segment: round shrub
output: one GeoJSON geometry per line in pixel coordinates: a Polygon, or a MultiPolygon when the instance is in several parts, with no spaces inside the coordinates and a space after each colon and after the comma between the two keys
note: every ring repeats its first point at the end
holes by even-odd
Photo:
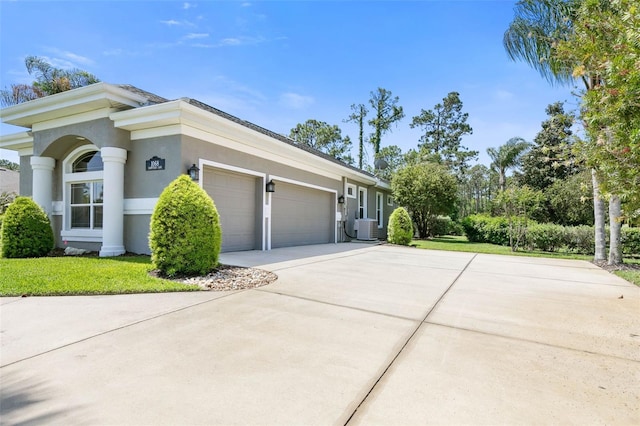
{"type": "Polygon", "coordinates": [[[399,207],[394,210],[390,216],[388,230],[388,241],[393,244],[408,245],[411,241],[414,233],[412,221],[406,209],[399,207]]]}
{"type": "Polygon", "coordinates": [[[182,175],[168,185],[161,194],[151,218],[149,242],[152,255],[151,259],[154,266],[167,276],[182,275],[199,275],[206,274],[218,265],[222,237],[218,213],[213,201],[203,189],[195,183],[186,175],[182,175]]]}
{"type": "Polygon", "coordinates": [[[49,218],[39,205],[27,197],[17,197],[8,207],[3,217],[0,233],[0,253],[3,258],[17,258],[40,257],[49,253],[54,247],[54,238],[49,218]]]}

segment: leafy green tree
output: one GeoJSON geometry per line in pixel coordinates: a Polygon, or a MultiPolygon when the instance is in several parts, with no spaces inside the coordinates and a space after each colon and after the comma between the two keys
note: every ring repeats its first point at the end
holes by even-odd
{"type": "Polygon", "coordinates": [[[21,170],[19,164],[10,161],[5,159],[0,159],[0,167],[7,169],[8,170],[17,171],[21,170]]]}
{"type": "Polygon", "coordinates": [[[549,118],[542,123],[542,129],[535,137],[534,144],[528,152],[523,155],[520,168],[522,173],[518,177],[519,185],[527,185],[535,189],[543,190],[559,180],[563,180],[581,170],[571,152],[573,116],[565,113],[562,102],[557,102],[546,107],[546,112],[549,118]]]}
{"type": "Polygon", "coordinates": [[[492,194],[496,193],[491,177],[491,171],[484,165],[479,164],[471,167],[466,176],[465,182],[467,199],[466,200],[467,207],[461,216],[466,216],[472,212],[473,214],[486,213],[490,211],[491,201],[492,194]]]}
{"type": "Polygon", "coordinates": [[[470,151],[461,144],[463,136],[474,132],[467,122],[468,114],[462,112],[463,105],[458,92],[450,92],[441,103],[436,104],[433,110],[421,110],[420,114],[412,118],[411,128],[420,127],[423,132],[420,141],[419,147],[422,158],[428,161],[435,161],[445,165],[452,170],[460,177],[468,167],[468,162],[476,158],[478,151],[470,151]]]}
{"type": "Polygon", "coordinates": [[[544,190],[548,213],[548,221],[561,225],[569,226],[588,225],[593,225],[594,221],[594,214],[592,200],[593,193],[590,171],[586,170],[580,173],[576,174],[562,180],[557,180],[544,190]]]}
{"type": "Polygon", "coordinates": [[[376,92],[370,92],[371,97],[369,101],[374,117],[368,121],[369,125],[373,127],[374,131],[371,135],[369,139],[374,149],[374,155],[379,153],[381,146],[381,139],[383,135],[390,131],[392,125],[404,118],[404,114],[402,106],[398,106],[399,96],[393,97],[392,92],[383,88],[378,88],[376,92]]]}
{"type": "Polygon", "coordinates": [[[31,199],[27,197],[17,197],[8,207],[2,219],[2,226],[0,230],[0,257],[11,258],[18,258],[41,257],[50,252],[54,247],[53,231],[48,217],[41,207],[31,199]]]}
{"type": "Polygon", "coordinates": [[[364,162],[364,145],[365,141],[364,132],[364,121],[368,111],[364,104],[352,104],[351,107],[352,112],[349,116],[344,122],[353,122],[358,124],[359,131],[358,142],[359,143],[358,150],[358,167],[363,170],[364,162]]]}
{"type": "MultiPolygon", "coordinates": [[[[581,65],[581,60],[570,53],[571,48],[563,51],[564,41],[574,39],[574,27],[581,1],[567,0],[521,0],[515,5],[515,17],[504,35],[503,44],[509,57],[513,60],[520,60],[525,62],[537,71],[552,84],[571,84],[576,77],[581,79],[587,92],[597,86],[601,80],[598,73],[585,73],[577,76],[573,69],[581,65]]],[[[599,190],[600,186],[598,173],[594,167],[592,174],[592,179],[595,225],[595,261],[604,261],[606,245],[605,241],[604,204],[599,190]]]]}
{"type": "Polygon", "coordinates": [[[303,123],[297,124],[295,128],[291,129],[290,136],[296,143],[310,147],[325,153],[341,160],[352,165],[354,161],[350,154],[351,146],[351,142],[349,136],[342,138],[341,129],[336,125],[330,125],[326,122],[310,119],[303,123]]]}
{"type": "Polygon", "coordinates": [[[152,254],[151,259],[154,266],[167,276],[174,276],[179,274],[190,275],[206,274],[217,266],[219,254],[221,249],[222,235],[218,213],[213,201],[203,189],[186,175],[182,175],[169,184],[161,194],[151,217],[149,241],[152,254]]]}
{"type": "Polygon", "coordinates": [[[499,193],[495,200],[500,209],[502,216],[508,220],[509,228],[509,241],[511,249],[515,252],[523,241],[531,218],[542,205],[544,198],[544,194],[540,191],[534,190],[526,186],[519,187],[512,186],[499,193]]]}
{"type": "Polygon", "coordinates": [[[389,145],[391,146],[382,147],[374,159],[374,165],[376,160],[384,160],[386,167],[382,169],[377,169],[371,166],[367,166],[366,170],[383,179],[390,181],[395,172],[405,165],[405,156],[402,152],[401,148],[396,145],[389,145]]]}
{"type": "Polygon", "coordinates": [[[448,215],[454,210],[457,192],[457,179],[442,165],[435,163],[422,163],[405,167],[397,172],[393,177],[391,184],[392,190],[397,203],[408,210],[422,238],[433,236],[438,215],[448,215]]]}
{"type": "Polygon", "coordinates": [[[96,83],[100,81],[97,77],[86,71],[74,68],[69,70],[55,67],[44,59],[36,56],[27,56],[25,59],[25,65],[29,74],[34,75],[36,79],[31,85],[19,84],[14,84],[0,91],[0,103],[4,106],[14,105],[58,93],[96,83]]]}
{"type": "Polygon", "coordinates": [[[392,213],[389,218],[388,235],[388,241],[393,244],[404,245],[409,245],[413,237],[414,231],[413,224],[407,210],[402,207],[397,207],[392,213]]]}
{"type": "Polygon", "coordinates": [[[590,141],[579,149],[585,156],[586,162],[596,170],[603,190],[609,196],[610,240],[609,264],[622,263],[621,241],[622,201],[627,212],[636,212],[640,207],[640,107],[638,102],[640,82],[640,12],[636,1],[626,0],[597,1],[585,0],[580,3],[574,23],[574,31],[571,37],[559,43],[557,48],[558,56],[573,64],[573,76],[584,79],[590,76],[597,76],[594,82],[582,99],[582,113],[590,141]]]}
{"type": "Polygon", "coordinates": [[[491,167],[499,173],[499,186],[501,191],[504,191],[506,187],[506,170],[517,167],[520,163],[520,159],[524,152],[529,148],[530,144],[520,137],[515,137],[510,139],[504,144],[497,148],[488,148],[487,153],[492,161],[491,167]]]}

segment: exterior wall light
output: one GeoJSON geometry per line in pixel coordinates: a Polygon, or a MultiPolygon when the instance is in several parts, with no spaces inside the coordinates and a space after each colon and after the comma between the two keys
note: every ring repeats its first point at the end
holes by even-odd
{"type": "Polygon", "coordinates": [[[200,169],[194,164],[187,170],[188,174],[192,180],[192,181],[197,182],[199,179],[199,171],[200,169]]]}
{"type": "Polygon", "coordinates": [[[275,184],[272,179],[266,185],[266,192],[269,193],[274,193],[275,191],[275,184]]]}
{"type": "Polygon", "coordinates": [[[344,204],[345,200],[345,199],[344,195],[340,195],[338,198],[338,203],[340,204],[344,204]]]}

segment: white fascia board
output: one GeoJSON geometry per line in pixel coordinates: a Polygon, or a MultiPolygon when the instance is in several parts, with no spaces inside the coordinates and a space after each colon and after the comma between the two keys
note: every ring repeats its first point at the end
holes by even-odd
{"type": "Polygon", "coordinates": [[[34,139],[30,132],[21,132],[17,133],[7,135],[0,136],[0,148],[10,150],[19,151],[33,148],[34,139]]]}
{"type": "Polygon", "coordinates": [[[30,128],[36,123],[52,120],[63,117],[84,113],[88,111],[105,108],[129,106],[127,107],[137,107],[146,102],[147,98],[119,87],[105,83],[97,83],[91,85],[48,96],[5,108],[0,111],[1,120],[5,123],[30,128]]]}
{"type": "Polygon", "coordinates": [[[133,139],[183,134],[191,136],[224,146],[285,164],[300,163],[309,171],[339,179],[344,176],[366,182],[373,185],[379,183],[376,179],[345,167],[295,147],[238,123],[188,103],[183,100],[177,100],[160,104],[114,113],[110,115],[116,127],[131,131],[133,139]]]}
{"type": "Polygon", "coordinates": [[[33,124],[32,129],[34,132],[56,128],[105,118],[108,118],[112,112],[117,110],[114,108],[101,108],[103,109],[94,110],[83,113],[54,119],[33,124]]]}
{"type": "Polygon", "coordinates": [[[181,105],[185,101],[178,100],[113,113],[109,117],[114,123],[115,127],[130,131],[135,131],[144,130],[157,127],[164,127],[181,123],[182,110],[181,105]]]}

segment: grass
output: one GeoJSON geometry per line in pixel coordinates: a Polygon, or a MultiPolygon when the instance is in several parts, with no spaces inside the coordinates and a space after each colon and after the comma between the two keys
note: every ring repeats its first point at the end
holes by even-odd
{"type": "Polygon", "coordinates": [[[112,258],[86,257],[48,257],[24,259],[0,259],[0,296],[10,296],[87,295],[187,291],[197,291],[200,287],[152,277],[148,273],[152,268],[149,256],[124,256],[112,258]]]}
{"type": "MultiPolygon", "coordinates": [[[[445,236],[428,240],[416,240],[412,241],[411,245],[423,249],[452,251],[502,255],[540,257],[563,259],[573,259],[591,261],[594,256],[570,253],[558,252],[528,251],[522,251],[512,252],[510,247],[497,245],[486,243],[473,243],[468,241],[466,237],[462,236],[445,236]]],[[[613,273],[634,284],[640,286],[640,269],[629,269],[625,270],[615,270],[613,273]]],[[[625,263],[629,264],[640,265],[640,259],[624,259],[625,263]]]]}

